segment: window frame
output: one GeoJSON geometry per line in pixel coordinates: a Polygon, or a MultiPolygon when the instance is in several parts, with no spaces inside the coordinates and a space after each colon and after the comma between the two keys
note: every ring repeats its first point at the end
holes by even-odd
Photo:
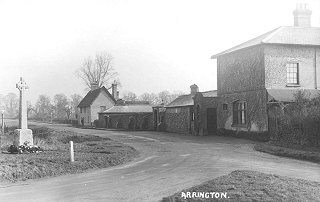
{"type": "Polygon", "coordinates": [[[299,74],[299,63],[297,62],[288,62],[290,63],[286,63],[286,82],[287,86],[296,86],[300,85],[299,74]]]}
{"type": "Polygon", "coordinates": [[[196,120],[195,119],[194,106],[191,106],[190,109],[191,122],[192,121],[196,120]]]}
{"type": "Polygon", "coordinates": [[[247,103],[245,101],[241,101],[237,100],[238,101],[234,101],[232,107],[234,108],[232,109],[233,115],[232,113],[233,117],[232,125],[235,126],[245,126],[247,123],[247,103]]]}
{"type": "Polygon", "coordinates": [[[106,110],[106,106],[100,106],[100,112],[104,112],[106,110]]]}
{"type": "Polygon", "coordinates": [[[224,110],[228,110],[228,104],[227,103],[223,103],[222,106],[223,111],[224,110]]]}

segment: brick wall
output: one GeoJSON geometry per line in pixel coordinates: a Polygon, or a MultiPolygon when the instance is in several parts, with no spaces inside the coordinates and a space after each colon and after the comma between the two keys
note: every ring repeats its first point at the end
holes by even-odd
{"type": "Polygon", "coordinates": [[[207,127],[209,123],[207,121],[207,109],[210,108],[217,108],[219,103],[219,98],[217,97],[203,97],[201,93],[197,93],[195,97],[194,98],[194,111],[195,115],[194,126],[194,131],[193,133],[197,135],[208,135],[207,127]],[[198,108],[199,110],[199,112],[198,113],[198,108]],[[199,108],[197,106],[199,105],[199,108]]]}
{"type": "Polygon", "coordinates": [[[138,130],[153,130],[153,114],[151,113],[131,114],[111,114],[99,113],[99,127],[103,128],[107,128],[106,127],[105,115],[109,115],[109,119],[108,128],[117,128],[117,124],[121,119],[122,126],[119,128],[125,129],[129,129],[129,125],[130,117],[133,117],[134,129],[138,130]],[[143,128],[144,121],[145,117],[147,120],[147,124],[144,129],[143,128]]]}
{"type": "Polygon", "coordinates": [[[267,131],[268,127],[267,110],[267,95],[266,90],[259,90],[255,91],[250,91],[221,95],[218,107],[218,128],[222,128],[230,130],[247,131],[260,132],[267,131]],[[246,111],[247,123],[241,126],[237,125],[233,125],[233,102],[238,100],[241,101],[245,101],[247,106],[247,113],[246,111]],[[227,110],[223,110],[222,105],[227,103],[227,110]]]}
{"type": "Polygon", "coordinates": [[[217,70],[218,91],[218,95],[238,92],[247,91],[258,90],[264,88],[264,67],[263,46],[256,46],[238,51],[218,57],[217,61],[217,65],[218,71],[217,70]]]}
{"type": "Polygon", "coordinates": [[[171,132],[180,133],[184,133],[189,134],[189,133],[194,130],[191,128],[190,111],[190,106],[186,106],[186,107],[167,108],[166,110],[165,117],[166,131],[171,132]],[[177,111],[174,110],[178,109],[177,110],[177,111]]]}
{"type": "Polygon", "coordinates": [[[276,88],[280,89],[287,88],[286,75],[286,63],[299,63],[299,75],[300,87],[294,87],[297,88],[302,88],[311,89],[320,88],[320,71],[319,67],[320,63],[320,48],[285,45],[269,45],[265,47],[265,84],[266,88],[276,88]],[[315,64],[317,64],[317,69],[315,72],[315,64]]]}

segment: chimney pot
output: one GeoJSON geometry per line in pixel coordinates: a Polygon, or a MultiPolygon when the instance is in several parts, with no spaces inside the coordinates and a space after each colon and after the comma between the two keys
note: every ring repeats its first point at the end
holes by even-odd
{"type": "Polygon", "coordinates": [[[89,85],[91,85],[91,91],[95,90],[99,88],[99,86],[97,82],[93,82],[89,85]]]}
{"type": "Polygon", "coordinates": [[[117,83],[115,80],[114,83],[112,85],[112,95],[116,101],[117,100],[119,99],[119,91],[117,91],[117,83]]]}
{"type": "Polygon", "coordinates": [[[195,84],[194,84],[190,86],[191,94],[193,95],[197,93],[198,91],[199,93],[199,89],[197,85],[195,84]]]}
{"type": "Polygon", "coordinates": [[[308,9],[307,8],[307,4],[303,3],[298,3],[300,4],[296,4],[296,8],[293,12],[294,18],[294,26],[303,27],[310,27],[311,25],[311,17],[312,11],[308,9]]]}

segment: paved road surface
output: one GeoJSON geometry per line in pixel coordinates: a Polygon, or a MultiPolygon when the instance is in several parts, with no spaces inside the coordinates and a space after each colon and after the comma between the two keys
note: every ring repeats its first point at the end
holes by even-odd
{"type": "Polygon", "coordinates": [[[67,175],[48,179],[33,180],[12,184],[0,185],[0,201],[108,201],[112,202],[121,201],[159,201],[162,197],[170,195],[181,190],[225,174],[238,169],[247,169],[254,170],[310,180],[320,181],[320,168],[319,164],[279,157],[257,152],[252,149],[253,143],[250,141],[232,138],[211,136],[199,137],[177,134],[150,132],[128,132],[81,129],[72,128],[61,125],[50,125],[58,129],[67,129],[86,134],[91,134],[111,138],[133,146],[141,153],[140,157],[127,164],[110,168],[93,170],[80,174],[67,175]]]}

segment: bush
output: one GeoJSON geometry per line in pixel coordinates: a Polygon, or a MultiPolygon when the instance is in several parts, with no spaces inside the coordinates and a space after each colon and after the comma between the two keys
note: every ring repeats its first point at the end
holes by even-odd
{"type": "Polygon", "coordinates": [[[269,107],[269,117],[271,114],[271,118],[268,124],[273,127],[270,132],[271,134],[271,141],[288,145],[293,145],[316,146],[314,147],[320,146],[320,97],[319,95],[313,98],[310,98],[305,91],[298,91],[295,95],[295,102],[286,104],[274,104],[269,107]]]}

